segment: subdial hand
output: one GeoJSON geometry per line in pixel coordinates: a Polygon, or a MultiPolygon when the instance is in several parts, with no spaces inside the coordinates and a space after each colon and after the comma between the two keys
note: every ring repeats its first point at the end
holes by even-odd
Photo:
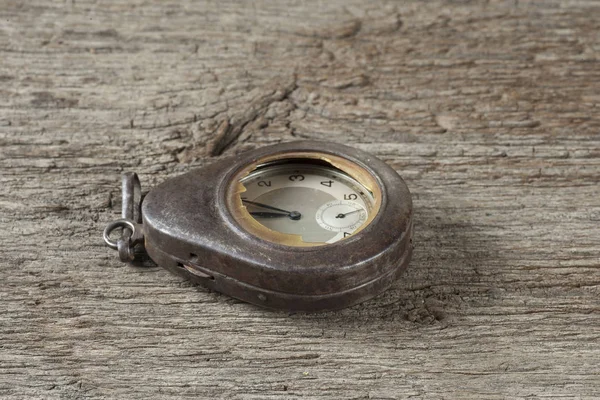
{"type": "Polygon", "coordinates": [[[242,198],[242,202],[253,205],[259,207],[272,210],[281,212],[286,214],[290,219],[294,220],[298,220],[301,218],[301,214],[297,211],[289,211],[261,203],[256,202],[243,199],[242,198]]]}
{"type": "Polygon", "coordinates": [[[340,213],[334,218],[344,218],[348,215],[358,212],[362,211],[362,209],[358,209],[345,213],[340,213]]]}

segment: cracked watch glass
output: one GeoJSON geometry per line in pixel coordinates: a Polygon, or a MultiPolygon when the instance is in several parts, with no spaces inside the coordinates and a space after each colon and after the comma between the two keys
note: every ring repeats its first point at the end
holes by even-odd
{"type": "Polygon", "coordinates": [[[363,229],[371,222],[378,211],[380,202],[380,190],[374,178],[363,168],[352,162],[336,157],[319,154],[304,154],[302,155],[291,155],[274,160],[265,160],[249,167],[236,176],[233,204],[237,205],[236,218],[244,228],[257,236],[272,242],[302,247],[332,244],[349,237],[363,229]]]}

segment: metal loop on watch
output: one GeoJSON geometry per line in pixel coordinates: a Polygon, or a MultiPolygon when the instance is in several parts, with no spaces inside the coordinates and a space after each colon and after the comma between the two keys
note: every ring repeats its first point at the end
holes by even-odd
{"type": "Polygon", "coordinates": [[[123,173],[122,180],[122,218],[130,220],[136,223],[142,223],[141,212],[141,185],[137,174],[133,172],[123,173]]]}
{"type": "Polygon", "coordinates": [[[103,238],[105,242],[109,247],[118,251],[120,260],[134,266],[149,266],[153,265],[146,252],[144,246],[144,228],[142,224],[141,206],[142,196],[140,181],[136,173],[130,172],[122,175],[122,218],[114,221],[110,222],[103,232],[103,238]],[[109,236],[118,228],[122,229],[121,236],[114,240],[109,236]]]}
{"type": "MultiPolygon", "coordinates": [[[[116,229],[119,228],[125,229],[126,228],[130,229],[130,236],[135,236],[136,230],[135,224],[131,220],[125,219],[119,219],[113,221],[108,224],[104,230],[103,237],[105,242],[109,247],[113,249],[118,250],[118,241],[112,240],[109,235],[116,229]]],[[[119,241],[124,239],[120,238],[119,241]]]]}

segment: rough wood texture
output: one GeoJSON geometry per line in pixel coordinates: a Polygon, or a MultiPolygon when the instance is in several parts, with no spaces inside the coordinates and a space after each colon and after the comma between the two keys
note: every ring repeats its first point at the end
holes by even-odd
{"type": "Polygon", "coordinates": [[[600,398],[600,3],[592,1],[462,1],[442,2],[392,1],[267,2],[128,0],[0,1],[0,398],[73,398],[392,399],[600,398]],[[403,175],[413,193],[416,213],[416,250],[409,272],[383,296],[341,312],[306,315],[266,311],[190,285],[160,269],[142,270],[123,266],[101,240],[102,228],[119,214],[120,173],[137,170],[145,188],[219,157],[262,145],[298,138],[323,138],[347,143],[379,155],[403,175]]]}

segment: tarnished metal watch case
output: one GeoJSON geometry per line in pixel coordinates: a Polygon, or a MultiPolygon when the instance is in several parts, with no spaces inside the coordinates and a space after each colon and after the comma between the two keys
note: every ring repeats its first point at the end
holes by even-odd
{"type": "Polygon", "coordinates": [[[260,306],[293,311],[313,311],[343,308],[366,300],[386,290],[400,273],[407,267],[412,254],[412,203],[409,190],[399,175],[382,161],[363,151],[333,143],[313,141],[302,141],[269,146],[219,161],[208,166],[168,180],[149,192],[142,204],[144,247],[149,256],[159,265],[196,283],[211,289],[260,306]],[[299,153],[318,153],[342,158],[361,167],[376,180],[381,198],[380,209],[369,225],[354,235],[336,243],[313,247],[297,247],[275,243],[257,237],[243,228],[234,217],[229,190],[243,168],[275,155],[280,158],[299,153]]]}

